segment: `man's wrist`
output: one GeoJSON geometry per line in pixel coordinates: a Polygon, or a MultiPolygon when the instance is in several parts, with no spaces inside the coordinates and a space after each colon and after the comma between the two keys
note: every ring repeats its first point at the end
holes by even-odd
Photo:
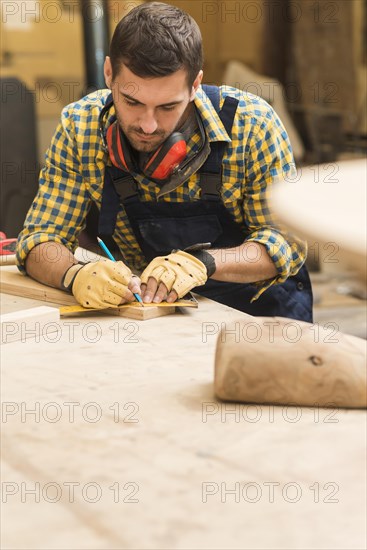
{"type": "Polygon", "coordinates": [[[82,267],[84,267],[85,263],[83,263],[78,262],[78,263],[73,265],[67,269],[62,278],[61,285],[63,290],[67,292],[72,293],[72,288],[75,278],[82,267]]]}
{"type": "Polygon", "coordinates": [[[199,260],[205,265],[207,272],[207,277],[209,278],[215,273],[216,269],[216,265],[214,257],[208,252],[205,250],[196,250],[198,251],[193,251],[187,252],[199,260]]]}

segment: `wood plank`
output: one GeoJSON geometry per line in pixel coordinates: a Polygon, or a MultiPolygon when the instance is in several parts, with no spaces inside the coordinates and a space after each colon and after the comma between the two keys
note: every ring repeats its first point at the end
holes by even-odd
{"type": "Polygon", "coordinates": [[[324,269],[342,270],[347,271],[353,270],[364,284],[367,276],[366,258],[367,244],[366,232],[367,214],[366,206],[367,200],[366,184],[367,174],[367,165],[365,159],[359,159],[354,161],[346,161],[340,162],[333,168],[335,173],[331,174],[332,165],[328,164],[304,167],[297,181],[288,181],[278,182],[269,196],[273,212],[278,221],[284,224],[297,235],[307,239],[322,263],[324,269]],[[353,181],[353,194],[349,191],[353,181]]]}
{"type": "Polygon", "coordinates": [[[136,320],[147,320],[168,315],[175,313],[177,307],[165,305],[165,307],[155,306],[149,305],[142,307],[137,304],[130,306],[122,306],[118,308],[111,308],[105,311],[112,315],[122,317],[127,317],[136,320]]]}
{"type": "MultiPolygon", "coordinates": [[[[46,286],[28,277],[21,274],[16,267],[12,266],[1,267],[0,274],[0,288],[1,292],[22,297],[41,300],[62,306],[77,306],[79,305],[74,296],[61,290],[46,286]]],[[[110,308],[98,311],[105,312],[112,315],[130,318],[138,320],[146,320],[174,313],[177,307],[197,307],[197,301],[181,300],[172,305],[162,302],[162,304],[146,304],[143,308],[137,303],[123,305],[118,308],[110,308]]],[[[96,311],[87,309],[84,311],[96,311]]]]}
{"type": "Polygon", "coordinates": [[[72,295],[55,288],[49,287],[36,281],[29,277],[21,274],[15,266],[3,266],[0,271],[0,290],[5,293],[28,298],[37,299],[47,302],[57,303],[61,305],[78,305],[78,303],[72,295]]]}

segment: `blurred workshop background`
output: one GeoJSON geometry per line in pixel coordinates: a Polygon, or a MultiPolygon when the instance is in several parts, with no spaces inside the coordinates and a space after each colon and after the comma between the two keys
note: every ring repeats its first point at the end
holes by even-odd
{"type": "MultiPolygon", "coordinates": [[[[273,106],[283,121],[289,134],[298,167],[365,157],[367,145],[367,45],[366,36],[367,0],[243,0],[239,1],[205,0],[167,1],[189,12],[199,24],[203,35],[205,56],[204,79],[206,83],[231,85],[263,97],[273,106]]],[[[38,172],[63,107],[93,90],[104,86],[102,69],[110,38],[118,21],[143,0],[97,0],[91,1],[65,0],[13,1],[2,0],[1,5],[1,218],[1,229],[9,236],[17,236],[37,188],[38,172]]],[[[330,251],[310,242],[310,252],[308,262],[314,272],[335,272],[335,263],[324,261],[330,251]]],[[[344,291],[351,296],[353,290],[344,286],[344,291]]]]}

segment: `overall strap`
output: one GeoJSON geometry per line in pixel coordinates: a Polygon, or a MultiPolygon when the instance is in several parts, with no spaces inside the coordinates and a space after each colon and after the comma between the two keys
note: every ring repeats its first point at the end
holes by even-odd
{"type": "MultiPolygon", "coordinates": [[[[135,181],[132,175],[116,168],[115,166],[106,166],[102,198],[101,210],[99,220],[99,233],[103,235],[109,235],[113,234],[115,228],[117,216],[120,206],[120,201],[124,203],[137,200],[138,192],[135,181]]],[[[199,171],[200,178],[201,196],[204,200],[212,200],[217,201],[221,200],[222,172],[222,161],[224,153],[228,143],[223,141],[211,142],[211,151],[206,161],[199,171]]],[[[220,103],[220,94],[218,86],[211,86],[203,85],[203,89],[211,101],[229,136],[231,135],[232,127],[239,101],[231,97],[226,97],[222,109],[219,109],[220,103]]],[[[112,93],[107,98],[103,114],[108,110],[112,102],[112,93]]],[[[102,111],[100,117],[100,130],[102,125],[102,111]]]]}
{"type": "Polygon", "coordinates": [[[105,106],[106,107],[110,107],[113,102],[113,96],[111,92],[107,97],[106,99],[105,106]]]}
{"type": "MultiPolygon", "coordinates": [[[[211,142],[211,153],[199,171],[200,177],[200,184],[202,192],[202,198],[206,200],[220,200],[221,196],[222,176],[222,161],[228,142],[224,141],[211,142]]],[[[201,87],[210,100],[225,128],[228,135],[231,136],[234,119],[239,101],[232,97],[226,96],[222,109],[220,111],[220,94],[219,87],[215,86],[204,85],[201,87]]]]}
{"type": "MultiPolygon", "coordinates": [[[[104,183],[102,191],[102,197],[98,229],[99,235],[112,235],[115,229],[117,217],[120,206],[120,200],[125,201],[131,198],[135,198],[138,194],[137,188],[133,177],[131,174],[118,169],[114,166],[105,165],[105,172],[104,183]]],[[[113,101],[112,94],[109,94],[99,116],[99,128],[105,149],[107,144],[104,132],[103,123],[103,117],[112,105],[113,101]]]]}
{"type": "Polygon", "coordinates": [[[98,230],[100,235],[112,235],[115,229],[117,217],[120,207],[120,202],[126,202],[130,199],[134,200],[138,195],[135,180],[129,173],[125,173],[113,166],[105,166],[105,172],[104,183],[102,193],[102,200],[100,213],[98,230]]]}

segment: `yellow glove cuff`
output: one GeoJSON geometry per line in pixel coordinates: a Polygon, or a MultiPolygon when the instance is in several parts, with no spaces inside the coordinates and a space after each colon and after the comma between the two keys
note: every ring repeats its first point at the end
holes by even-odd
{"type": "Polygon", "coordinates": [[[116,307],[121,303],[125,296],[132,275],[130,269],[122,262],[113,262],[110,260],[104,259],[96,262],[92,262],[83,266],[79,265],[72,266],[65,274],[63,283],[66,288],[71,286],[72,293],[79,303],[86,308],[99,308],[116,307]]]}

